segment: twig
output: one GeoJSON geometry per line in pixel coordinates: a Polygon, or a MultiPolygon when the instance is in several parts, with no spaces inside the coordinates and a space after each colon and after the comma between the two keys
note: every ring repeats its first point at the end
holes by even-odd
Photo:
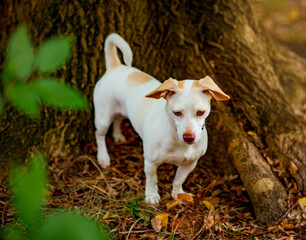
{"type": "Polygon", "coordinates": [[[128,239],[130,234],[131,234],[132,230],[138,221],[142,219],[140,218],[136,220],[131,227],[129,231],[126,239],[128,239]]]}
{"type": "Polygon", "coordinates": [[[196,235],[190,240],[192,240],[198,237],[200,234],[205,228],[208,222],[210,216],[212,212],[212,206],[210,206],[210,209],[207,217],[206,220],[205,220],[203,225],[196,235]]]}
{"type": "Polygon", "coordinates": [[[294,205],[289,208],[285,213],[275,224],[276,225],[280,224],[280,223],[293,209],[298,205],[298,201],[296,201],[294,205]]]}
{"type": "Polygon", "coordinates": [[[122,235],[130,233],[135,233],[136,234],[150,232],[156,232],[153,230],[149,229],[147,230],[137,230],[131,231],[119,232],[116,234],[121,235],[122,235]]]}

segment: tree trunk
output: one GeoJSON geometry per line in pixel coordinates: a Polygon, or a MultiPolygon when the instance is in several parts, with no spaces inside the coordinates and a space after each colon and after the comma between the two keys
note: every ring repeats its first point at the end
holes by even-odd
{"type": "MultiPolygon", "coordinates": [[[[289,184],[296,184],[299,191],[306,192],[305,127],[301,119],[295,115],[292,105],[305,103],[304,89],[306,76],[305,59],[299,57],[271,39],[258,23],[249,4],[245,1],[238,0],[226,1],[148,1],[126,0],[103,1],[59,0],[46,2],[38,1],[8,1],[1,4],[0,30],[3,40],[0,44],[1,53],[5,52],[8,37],[18,23],[23,22],[28,23],[35,45],[39,45],[45,38],[55,35],[74,34],[76,38],[73,57],[65,67],[55,74],[62,79],[71,83],[85,94],[88,100],[92,101],[92,93],[95,82],[100,78],[105,70],[103,48],[104,40],[109,33],[116,32],[122,35],[131,46],[134,54],[133,65],[163,81],[171,76],[177,79],[199,79],[209,74],[233,100],[226,103],[216,103],[217,112],[212,112],[209,121],[209,151],[202,161],[212,159],[212,163],[223,173],[230,174],[237,171],[248,193],[258,219],[265,223],[273,223],[286,211],[288,194],[286,190],[289,184]]],[[[94,144],[93,124],[91,111],[83,112],[60,112],[43,108],[42,120],[33,120],[26,118],[8,107],[5,116],[1,121],[1,153],[0,160],[26,155],[32,147],[43,147],[50,155],[87,152],[87,146],[94,144]]],[[[1,62],[5,59],[2,53],[1,62]]]]}

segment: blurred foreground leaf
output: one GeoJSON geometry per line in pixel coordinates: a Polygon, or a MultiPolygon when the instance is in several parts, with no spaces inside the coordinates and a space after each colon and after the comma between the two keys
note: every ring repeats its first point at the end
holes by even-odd
{"type": "Polygon", "coordinates": [[[87,104],[82,95],[70,86],[60,82],[56,79],[48,78],[43,79],[39,79],[34,82],[31,88],[38,96],[41,101],[51,106],[56,107],[74,109],[82,109],[86,108],[87,104]]]}
{"type": "Polygon", "coordinates": [[[37,100],[37,94],[30,88],[25,84],[23,83],[17,83],[14,85],[10,86],[7,90],[7,96],[10,102],[19,110],[30,115],[34,116],[38,116],[40,112],[39,111],[39,106],[37,100]]]}
{"type": "Polygon", "coordinates": [[[1,116],[4,110],[4,104],[2,95],[0,92],[0,114],[1,116]]]}
{"type": "Polygon", "coordinates": [[[38,50],[37,57],[38,69],[43,73],[52,71],[58,69],[65,61],[69,59],[70,56],[72,51],[71,48],[71,44],[73,40],[73,38],[69,36],[65,37],[59,37],[46,40],[40,47],[38,50]]]}
{"type": "MultiPolygon", "coordinates": [[[[20,25],[15,32],[11,35],[10,39],[9,39],[7,56],[8,66],[13,69],[14,76],[15,76],[20,79],[23,79],[27,77],[31,74],[32,70],[33,62],[32,45],[31,41],[27,32],[27,27],[24,25],[20,25]]],[[[11,70],[9,73],[11,74],[11,70]]]]}
{"type": "Polygon", "coordinates": [[[31,226],[40,215],[40,209],[43,204],[45,196],[45,185],[46,179],[44,169],[44,158],[40,155],[35,155],[29,164],[29,167],[25,173],[21,167],[15,167],[12,172],[12,179],[10,183],[13,195],[13,203],[16,210],[17,214],[24,224],[31,226]]]}
{"type": "Polygon", "coordinates": [[[41,239],[48,240],[61,240],[59,239],[68,240],[93,240],[112,239],[105,233],[103,233],[101,228],[93,222],[86,217],[67,213],[59,214],[51,216],[46,220],[46,223],[40,232],[37,233],[33,238],[39,240],[41,239]]]}

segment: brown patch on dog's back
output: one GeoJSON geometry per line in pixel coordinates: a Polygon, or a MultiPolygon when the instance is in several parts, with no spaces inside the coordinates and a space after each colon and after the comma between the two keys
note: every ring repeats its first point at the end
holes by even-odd
{"type": "Polygon", "coordinates": [[[152,76],[149,75],[143,72],[132,72],[134,73],[130,73],[127,78],[127,85],[130,86],[136,86],[141,85],[151,80],[152,80],[152,76]]]}
{"type": "Polygon", "coordinates": [[[178,89],[184,89],[184,81],[178,81],[178,89]]]}

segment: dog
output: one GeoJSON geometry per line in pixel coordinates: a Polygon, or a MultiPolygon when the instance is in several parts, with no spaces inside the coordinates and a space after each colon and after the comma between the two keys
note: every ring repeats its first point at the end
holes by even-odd
{"type": "Polygon", "coordinates": [[[205,121],[210,112],[210,104],[211,98],[218,100],[227,100],[231,98],[221,90],[209,76],[199,80],[183,80],[179,81],[171,78],[161,83],[153,77],[132,66],[133,55],[130,47],[126,41],[116,33],[112,33],[105,39],[105,48],[106,72],[95,85],[93,97],[95,112],[95,120],[98,162],[104,168],[110,165],[110,158],[106,148],[105,135],[113,121],[113,137],[115,141],[126,141],[121,132],[120,125],[123,118],[127,117],[136,131],[143,140],[144,156],[144,169],[146,177],[145,196],[145,203],[156,206],[160,200],[157,183],[157,168],[164,163],[176,164],[178,168],[173,182],[172,197],[176,200],[178,193],[184,193],[182,185],[189,174],[195,167],[199,158],[204,155],[207,149],[208,140],[205,121]],[[124,64],[122,64],[117,54],[117,47],[122,51],[124,64]]]}

